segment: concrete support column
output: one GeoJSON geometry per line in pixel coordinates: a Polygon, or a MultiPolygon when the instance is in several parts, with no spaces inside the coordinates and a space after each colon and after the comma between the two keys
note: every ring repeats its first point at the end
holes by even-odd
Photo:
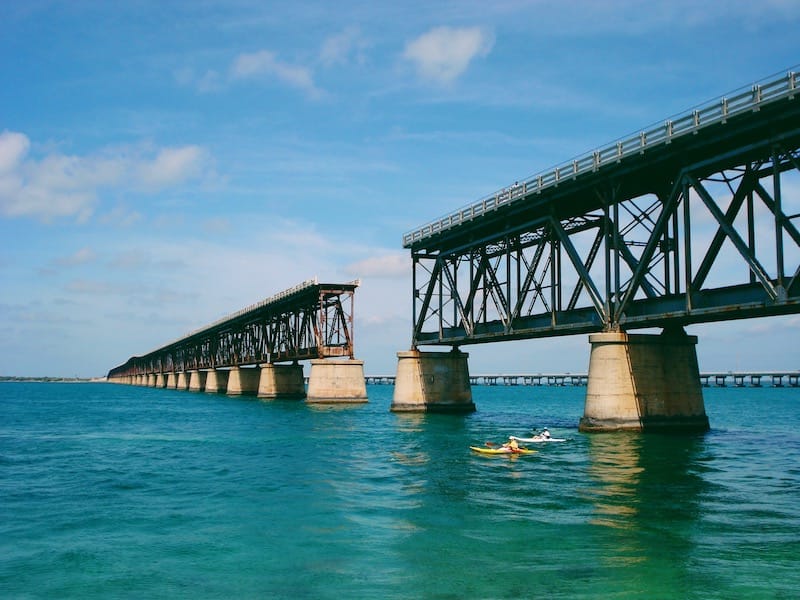
{"type": "Polygon", "coordinates": [[[187,390],[189,385],[189,380],[188,373],[184,371],[177,373],[176,385],[176,389],[181,390],[187,390]]]}
{"type": "Polygon", "coordinates": [[[296,363],[292,364],[261,364],[258,388],[258,397],[266,399],[281,399],[304,398],[306,395],[302,364],[296,363]]]}
{"type": "Polygon", "coordinates": [[[162,373],[158,373],[157,375],[156,373],[155,387],[164,389],[167,385],[167,378],[166,374],[162,373]]]}
{"type": "Polygon", "coordinates": [[[311,365],[306,403],[363,403],[367,402],[366,386],[363,369],[364,362],[360,360],[335,360],[313,359],[311,365]]]}
{"type": "Polygon", "coordinates": [[[665,330],[661,335],[615,333],[603,333],[590,335],[591,350],[584,415],[579,424],[579,431],[592,432],[625,430],[646,431],[708,431],[709,423],[705,412],[696,353],[697,336],[688,336],[681,328],[665,330]]]}
{"type": "Polygon", "coordinates": [[[167,380],[166,387],[170,389],[175,389],[177,386],[177,373],[173,372],[169,372],[167,375],[167,380]]]}
{"type": "Polygon", "coordinates": [[[205,387],[207,375],[205,371],[193,370],[189,372],[189,391],[203,391],[205,387]]]}
{"type": "Polygon", "coordinates": [[[205,387],[205,392],[212,393],[225,393],[227,390],[229,375],[229,371],[214,369],[209,371],[206,376],[205,387]]]}
{"type": "Polygon", "coordinates": [[[147,376],[147,380],[146,385],[149,387],[155,387],[156,385],[156,374],[151,373],[147,376]]]}
{"type": "Polygon", "coordinates": [[[260,369],[256,368],[245,368],[235,367],[229,371],[228,383],[226,393],[229,395],[254,395],[258,392],[260,373],[260,369]]]}
{"type": "Polygon", "coordinates": [[[468,354],[457,350],[446,353],[442,352],[423,352],[416,350],[398,352],[398,363],[393,400],[390,410],[394,412],[427,412],[466,413],[475,411],[475,406],[472,400],[468,366],[468,354]]]}

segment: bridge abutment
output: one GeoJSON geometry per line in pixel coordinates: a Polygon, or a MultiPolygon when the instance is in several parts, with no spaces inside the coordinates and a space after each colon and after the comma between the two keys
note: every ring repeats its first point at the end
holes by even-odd
{"type": "Polygon", "coordinates": [[[466,413],[475,411],[470,386],[468,364],[468,354],[457,350],[449,352],[423,352],[416,350],[398,352],[398,363],[393,400],[390,410],[394,412],[421,412],[466,413]]]}
{"type": "Polygon", "coordinates": [[[206,377],[205,392],[210,393],[225,393],[227,390],[229,375],[229,370],[211,369],[213,370],[208,371],[206,377]]]}
{"type": "Polygon", "coordinates": [[[696,353],[697,336],[688,336],[681,328],[666,330],[659,335],[612,332],[589,335],[591,350],[584,415],[578,429],[585,432],[600,432],[626,430],[641,431],[708,431],[709,423],[705,412],[696,353]]]}
{"type": "Polygon", "coordinates": [[[260,365],[260,376],[257,393],[259,398],[266,399],[287,399],[304,398],[306,394],[302,365],[298,363],[288,364],[270,364],[260,365]]]}
{"type": "Polygon", "coordinates": [[[360,360],[335,360],[313,359],[311,365],[306,403],[364,403],[368,401],[363,366],[364,362],[360,360]]]}
{"type": "Polygon", "coordinates": [[[257,394],[259,385],[260,372],[260,368],[247,368],[235,367],[229,371],[226,394],[231,395],[253,395],[257,394]]]}

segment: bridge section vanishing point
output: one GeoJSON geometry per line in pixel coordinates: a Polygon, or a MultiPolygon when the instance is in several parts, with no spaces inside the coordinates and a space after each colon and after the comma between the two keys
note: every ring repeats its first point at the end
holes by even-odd
{"type": "Polygon", "coordinates": [[[108,380],[132,376],[238,367],[243,365],[329,358],[354,358],[353,321],[353,297],[359,281],[342,284],[336,283],[319,283],[314,279],[284,291],[221,319],[208,326],[141,356],[135,356],[109,372],[108,380]]]}

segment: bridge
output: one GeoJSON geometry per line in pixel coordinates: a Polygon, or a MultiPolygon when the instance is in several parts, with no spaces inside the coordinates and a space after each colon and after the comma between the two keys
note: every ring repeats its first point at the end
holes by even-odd
{"type": "Polygon", "coordinates": [[[800,216],[800,103],[796,98],[799,74],[790,72],[735,92],[507,187],[403,235],[403,246],[411,252],[413,275],[413,333],[411,351],[398,353],[398,372],[392,411],[473,411],[466,354],[459,348],[472,344],[590,333],[590,354],[586,410],[580,426],[584,430],[680,428],[707,429],[695,349],[696,337],[685,334],[684,327],[696,323],[800,313],[800,234],[795,223],[800,216]],[[450,346],[451,352],[421,352],[420,346],[450,346]],[[629,332],[660,327],[661,335],[629,332]]]}
{"type": "MultiPolygon", "coordinates": [[[[757,371],[737,372],[730,371],[726,372],[701,372],[699,376],[702,387],[726,387],[731,385],[735,387],[800,387],[800,371],[757,371]]],[[[486,386],[558,386],[586,386],[588,382],[588,373],[538,373],[534,374],[469,374],[469,381],[471,386],[481,385],[486,386]]],[[[396,385],[396,377],[393,375],[365,375],[366,385],[396,385]]]]}
{"type": "Polygon", "coordinates": [[[315,278],[276,294],[141,356],[135,356],[109,371],[108,380],[113,382],[232,394],[255,394],[263,398],[304,397],[311,402],[345,401],[362,402],[367,400],[363,372],[363,361],[355,360],[353,335],[354,293],[360,283],[319,283],[315,278]],[[311,369],[307,394],[300,360],[311,360],[311,369]]]}

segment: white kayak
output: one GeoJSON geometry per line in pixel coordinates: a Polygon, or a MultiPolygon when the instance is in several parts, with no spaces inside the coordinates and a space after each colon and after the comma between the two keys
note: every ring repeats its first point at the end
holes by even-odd
{"type": "Polygon", "coordinates": [[[567,440],[564,438],[560,438],[536,436],[528,438],[519,437],[513,436],[509,436],[509,438],[523,443],[534,443],[557,442],[564,442],[567,440]]]}

